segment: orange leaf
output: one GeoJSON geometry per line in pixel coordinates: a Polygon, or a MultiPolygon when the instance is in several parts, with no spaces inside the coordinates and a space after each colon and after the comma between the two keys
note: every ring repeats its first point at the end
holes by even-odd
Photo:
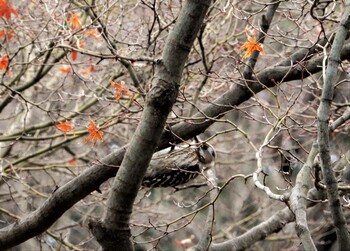
{"type": "Polygon", "coordinates": [[[94,65],[90,65],[89,70],[90,73],[94,73],[95,69],[94,65]]]}
{"type": "Polygon", "coordinates": [[[252,36],[247,35],[248,38],[248,42],[246,42],[241,46],[240,50],[246,50],[245,55],[244,53],[243,59],[248,58],[254,51],[258,51],[262,53],[264,53],[264,51],[263,47],[261,43],[257,42],[256,37],[257,36],[250,37],[252,36]]]}
{"type": "Polygon", "coordinates": [[[68,74],[71,73],[71,67],[69,66],[65,66],[58,69],[59,72],[68,74]]]}
{"type": "Polygon", "coordinates": [[[92,65],[90,65],[89,68],[85,69],[81,69],[80,72],[82,75],[86,75],[90,74],[94,72],[94,66],[92,65]]]}
{"type": "Polygon", "coordinates": [[[60,122],[60,123],[56,125],[56,128],[64,133],[65,138],[66,137],[66,133],[70,131],[74,133],[73,125],[72,122],[60,122]]]}
{"type": "MultiPolygon", "coordinates": [[[[72,50],[71,55],[72,60],[75,61],[77,58],[78,52],[74,50],[72,50]]],[[[77,48],[83,48],[85,44],[81,41],[78,41],[76,45],[72,47],[77,48]]]]}
{"type": "Polygon", "coordinates": [[[191,237],[181,240],[179,240],[175,239],[176,244],[182,248],[184,250],[188,248],[192,243],[193,245],[193,241],[195,237],[194,235],[189,236],[191,237]]]}
{"type": "Polygon", "coordinates": [[[101,36],[97,29],[91,29],[93,30],[88,30],[83,33],[88,37],[92,37],[97,40],[100,40],[98,41],[102,40],[100,36],[101,36]]]}
{"type": "Polygon", "coordinates": [[[76,45],[78,49],[79,48],[83,48],[85,45],[83,41],[78,41],[76,45]]]}
{"type": "Polygon", "coordinates": [[[85,69],[81,69],[80,72],[82,75],[88,75],[88,71],[85,69]]]}
{"type": "Polygon", "coordinates": [[[13,14],[16,16],[18,16],[18,12],[14,8],[13,6],[9,4],[7,0],[0,0],[0,17],[4,17],[3,16],[8,20],[10,19],[12,13],[13,14]]]}
{"type": "Polygon", "coordinates": [[[112,86],[114,86],[117,93],[115,97],[115,99],[119,100],[122,96],[123,94],[129,96],[127,97],[132,97],[132,95],[133,94],[129,93],[129,89],[125,86],[125,82],[123,81],[122,80],[120,84],[111,80],[110,82],[112,86]]]}
{"type": "Polygon", "coordinates": [[[0,60],[0,70],[6,69],[8,65],[9,62],[8,57],[9,56],[4,55],[6,56],[1,57],[0,60]]]}
{"type": "Polygon", "coordinates": [[[77,28],[79,28],[79,30],[82,26],[81,22],[80,24],[79,16],[75,14],[71,14],[71,15],[68,21],[71,25],[73,30],[77,28]]]}
{"type": "Polygon", "coordinates": [[[76,166],[77,164],[77,160],[76,159],[72,159],[68,161],[68,164],[72,166],[76,166]]]}
{"type": "Polygon", "coordinates": [[[102,143],[103,139],[103,131],[100,130],[100,127],[99,129],[91,118],[89,118],[89,125],[88,130],[89,136],[82,142],[86,143],[90,141],[93,141],[94,145],[99,139],[102,143]]]}

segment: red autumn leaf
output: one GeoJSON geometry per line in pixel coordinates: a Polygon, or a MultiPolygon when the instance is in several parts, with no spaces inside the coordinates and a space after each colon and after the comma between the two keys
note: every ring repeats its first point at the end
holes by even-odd
{"type": "Polygon", "coordinates": [[[8,65],[9,62],[8,57],[9,56],[4,55],[6,56],[1,57],[0,60],[0,70],[6,69],[8,65]]]}
{"type": "Polygon", "coordinates": [[[89,136],[82,142],[86,143],[90,141],[93,141],[94,145],[99,139],[102,143],[103,139],[103,131],[100,130],[100,127],[99,129],[91,118],[89,120],[89,125],[88,130],[89,136]]]}
{"type": "Polygon", "coordinates": [[[65,138],[66,137],[66,133],[70,131],[74,133],[74,130],[72,122],[60,122],[60,123],[56,125],[56,128],[64,133],[65,138]]]}
{"type": "Polygon", "coordinates": [[[81,69],[80,72],[82,75],[86,75],[90,74],[94,72],[94,67],[92,64],[89,68],[85,69],[81,69]]]}
{"type": "Polygon", "coordinates": [[[132,97],[132,95],[133,94],[129,93],[129,89],[125,86],[125,82],[123,81],[122,80],[120,84],[116,82],[112,81],[110,81],[111,85],[114,86],[117,93],[115,97],[115,99],[119,100],[122,96],[123,94],[129,96],[127,97],[132,97]]]}
{"type": "Polygon", "coordinates": [[[74,62],[77,58],[77,51],[73,50],[72,50],[71,54],[71,58],[74,62]]]}
{"type": "Polygon", "coordinates": [[[11,30],[0,30],[0,38],[5,38],[3,39],[11,40],[12,38],[15,33],[11,30]]]}
{"type": "Polygon", "coordinates": [[[68,21],[71,25],[73,30],[77,28],[79,28],[79,30],[82,26],[82,25],[79,19],[79,16],[75,14],[71,14],[71,15],[68,21]]]}
{"type": "MultiPolygon", "coordinates": [[[[76,50],[72,50],[71,54],[71,58],[74,62],[77,58],[78,52],[76,50]]],[[[84,43],[82,41],[78,41],[76,45],[72,47],[77,48],[82,48],[84,47],[84,43]]]]}
{"type": "Polygon", "coordinates": [[[10,19],[11,15],[12,14],[16,16],[18,16],[18,12],[14,8],[13,6],[9,4],[7,0],[0,0],[0,17],[4,17],[8,20],[10,19]]]}
{"type": "Polygon", "coordinates": [[[257,42],[256,37],[257,36],[250,37],[252,36],[247,35],[248,41],[249,42],[245,42],[241,47],[240,50],[246,50],[245,55],[244,53],[243,59],[248,58],[254,51],[258,51],[264,53],[264,51],[263,47],[261,43],[257,42]]]}

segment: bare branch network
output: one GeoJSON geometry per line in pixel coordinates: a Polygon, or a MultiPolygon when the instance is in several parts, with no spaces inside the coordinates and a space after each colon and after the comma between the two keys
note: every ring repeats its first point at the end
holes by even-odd
{"type": "Polygon", "coordinates": [[[350,183],[350,117],[349,58],[350,1],[276,1],[144,0],[138,1],[97,0],[71,1],[22,1],[0,0],[0,250],[188,250],[347,250],[350,245],[349,231],[350,183]]]}

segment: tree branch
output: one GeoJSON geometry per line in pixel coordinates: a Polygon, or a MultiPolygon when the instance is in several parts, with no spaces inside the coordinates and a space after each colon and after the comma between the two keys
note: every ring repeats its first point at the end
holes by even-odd
{"type": "MultiPolygon", "coordinates": [[[[111,153],[82,173],[55,191],[47,201],[40,207],[26,218],[1,230],[0,233],[0,248],[4,249],[12,247],[33,237],[41,233],[47,229],[65,212],[76,203],[94,191],[98,189],[101,184],[108,179],[116,175],[120,164],[128,145],[125,145],[117,151],[111,153]]],[[[249,83],[249,88],[243,84],[237,84],[209,105],[203,109],[202,113],[198,113],[193,116],[196,118],[203,117],[203,113],[209,117],[218,118],[234,107],[239,105],[267,87],[272,87],[281,81],[285,82],[302,78],[304,78],[321,70],[322,69],[318,66],[322,64],[323,56],[319,56],[308,60],[301,68],[302,62],[296,65],[288,66],[273,66],[269,67],[257,74],[256,79],[249,83]]],[[[202,123],[197,123],[183,122],[173,126],[170,131],[164,131],[158,145],[158,150],[166,148],[171,144],[181,142],[181,139],[186,140],[191,138],[205,131],[210,125],[214,123],[214,120],[203,119],[202,123]]],[[[350,44],[346,44],[341,51],[341,59],[344,60],[350,58],[350,44]]],[[[305,50],[305,56],[309,53],[305,50]]]]}
{"type": "MultiPolygon", "coordinates": [[[[221,243],[217,244],[213,243],[208,251],[233,251],[244,250],[250,246],[254,243],[260,240],[264,239],[271,234],[280,231],[283,227],[289,223],[294,220],[294,216],[288,207],[283,208],[285,209],[280,210],[273,214],[270,218],[245,232],[245,233],[237,237],[221,243]]],[[[317,200],[321,194],[315,189],[309,191],[309,197],[313,200],[317,200]]],[[[307,206],[310,207],[316,204],[311,201],[307,201],[307,206]]]]}
{"type": "Polygon", "coordinates": [[[317,117],[318,121],[318,140],[321,163],[321,167],[326,186],[329,204],[336,231],[339,246],[339,250],[347,250],[350,245],[350,239],[343,211],[340,202],[336,179],[332,169],[331,162],[329,144],[329,115],[331,103],[333,99],[333,95],[334,87],[336,83],[338,66],[340,62],[341,56],[340,54],[346,38],[347,32],[350,27],[350,1],[346,0],[346,8],[336,34],[331,50],[324,76],[324,82],[320,104],[317,117]]]}
{"type": "Polygon", "coordinates": [[[296,228],[296,232],[300,239],[305,250],[317,250],[315,245],[312,239],[307,222],[306,212],[307,207],[307,203],[306,199],[309,188],[311,184],[311,172],[314,160],[318,152],[317,148],[314,143],[309,154],[306,162],[302,168],[297,175],[295,187],[292,190],[289,201],[291,211],[295,214],[296,228]]]}

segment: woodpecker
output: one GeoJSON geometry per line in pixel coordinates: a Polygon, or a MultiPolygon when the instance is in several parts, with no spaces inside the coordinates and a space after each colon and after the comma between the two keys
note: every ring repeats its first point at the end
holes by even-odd
{"type": "Polygon", "coordinates": [[[142,183],[142,186],[151,188],[156,187],[173,187],[184,184],[195,178],[204,170],[208,169],[213,165],[216,155],[214,148],[208,143],[202,142],[194,146],[185,148],[177,147],[172,149],[166,153],[163,151],[154,154],[142,183]]]}

